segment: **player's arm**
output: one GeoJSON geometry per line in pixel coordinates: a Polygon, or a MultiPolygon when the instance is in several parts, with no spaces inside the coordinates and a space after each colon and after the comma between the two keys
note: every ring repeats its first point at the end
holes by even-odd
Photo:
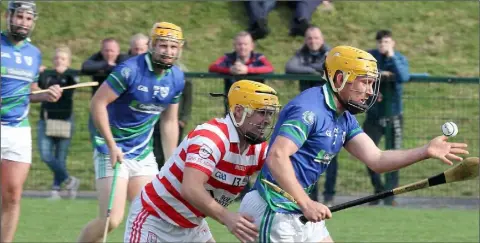
{"type": "Polygon", "coordinates": [[[212,195],[206,190],[205,185],[211,176],[217,164],[225,154],[225,144],[215,132],[206,130],[197,131],[190,133],[190,139],[186,157],[181,190],[182,197],[198,210],[207,216],[212,218],[224,225],[239,239],[243,242],[253,242],[258,233],[255,224],[247,217],[237,213],[231,212],[215,201],[212,195]],[[199,134],[209,134],[212,139],[199,134]]]}
{"type": "Polygon", "coordinates": [[[301,185],[298,181],[291,161],[290,156],[297,152],[299,148],[292,140],[286,137],[279,135],[275,140],[270,149],[267,156],[266,163],[272,175],[281,188],[287,192],[295,198],[300,208],[304,207],[306,203],[310,201],[310,198],[301,185]]]}
{"type": "Polygon", "coordinates": [[[170,104],[166,110],[161,114],[160,122],[159,126],[160,126],[161,137],[162,141],[161,142],[164,153],[165,158],[168,159],[173,153],[177,146],[179,134],[178,115],[178,111],[179,107],[178,103],[174,104],[170,104]]]}
{"type": "Polygon", "coordinates": [[[114,140],[109,124],[109,119],[107,110],[107,106],[118,98],[117,92],[116,94],[107,82],[104,82],[96,92],[92,98],[91,103],[90,110],[93,122],[95,126],[98,130],[101,135],[104,139],[108,147],[113,148],[117,146],[114,140]]]}
{"type": "MultiPolygon", "coordinates": [[[[113,149],[117,150],[109,124],[109,119],[107,110],[107,106],[114,101],[123,93],[129,88],[130,77],[134,75],[129,67],[125,66],[120,66],[112,72],[102,84],[96,92],[92,98],[91,103],[90,110],[94,124],[105,141],[111,153],[113,149]]],[[[112,160],[116,160],[115,158],[111,158],[112,160]]]]}
{"type": "Polygon", "coordinates": [[[345,146],[346,150],[367,165],[369,168],[378,173],[382,173],[397,170],[403,168],[420,161],[430,158],[437,158],[448,164],[452,164],[451,160],[461,160],[463,159],[454,154],[468,154],[468,151],[464,150],[468,145],[461,143],[450,143],[446,141],[447,137],[443,136],[436,137],[427,144],[423,146],[411,149],[401,150],[389,150],[383,151],[378,148],[370,138],[369,136],[364,133],[360,133],[347,142],[345,146]]]}
{"type": "Polygon", "coordinates": [[[207,190],[206,190],[204,185],[206,184],[210,176],[206,173],[198,168],[190,167],[185,167],[184,172],[182,186],[182,196],[188,201],[196,208],[207,216],[210,217],[223,224],[223,220],[224,216],[228,213],[228,210],[214,200],[207,190]]]}
{"type": "MultiPolygon", "coordinates": [[[[48,92],[45,93],[35,94],[30,95],[30,102],[34,103],[39,102],[47,101],[50,102],[55,102],[59,100],[61,96],[63,91],[60,87],[59,85],[53,85],[49,87],[48,88],[48,92]]],[[[41,90],[39,86],[38,87],[38,82],[33,82],[31,85],[31,91],[36,91],[41,90]]]]}

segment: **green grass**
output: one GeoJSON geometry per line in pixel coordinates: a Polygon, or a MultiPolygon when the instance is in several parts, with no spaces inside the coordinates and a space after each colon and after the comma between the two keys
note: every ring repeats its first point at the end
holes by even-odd
{"type": "MultiPolygon", "coordinates": [[[[478,242],[479,236],[478,226],[479,228],[478,210],[430,209],[418,209],[371,207],[358,207],[335,213],[333,218],[327,221],[327,226],[331,235],[336,242],[478,242]]],[[[15,240],[17,242],[74,242],[85,224],[96,216],[97,208],[95,200],[74,200],[48,201],[44,199],[38,199],[24,198],[22,202],[22,213],[15,240]]],[[[215,221],[208,219],[211,231],[217,242],[238,242],[234,236],[230,234],[226,228],[215,221]]],[[[108,236],[108,242],[122,242],[125,227],[124,223],[108,236]]],[[[231,205],[230,210],[237,210],[238,204],[231,205]]]]}
{"type": "MultiPolygon", "coordinates": [[[[188,45],[182,58],[190,71],[205,72],[209,64],[224,53],[232,50],[232,38],[238,31],[245,30],[247,19],[242,3],[221,1],[203,2],[170,1],[144,2],[51,2],[37,2],[40,15],[32,40],[43,52],[44,64],[50,67],[54,48],[58,44],[68,44],[74,53],[72,67],[78,69],[83,61],[100,48],[100,41],[106,37],[115,37],[121,42],[122,51],[126,52],[130,36],[139,32],[148,33],[154,21],[171,21],[181,26],[184,30],[188,45]]],[[[461,76],[479,76],[478,2],[420,1],[370,1],[364,2],[340,1],[334,3],[336,10],[331,13],[316,11],[312,21],[322,29],[327,43],[333,46],[343,44],[353,45],[367,50],[375,47],[374,34],[380,27],[393,29],[397,49],[408,57],[411,73],[427,72],[436,76],[456,75],[461,76]]],[[[454,120],[459,126],[460,134],[452,140],[469,142],[471,154],[478,155],[479,92],[478,85],[425,84],[412,83],[405,86],[405,147],[419,146],[440,133],[440,127],[446,120],[454,120]]],[[[77,92],[75,107],[77,126],[68,161],[72,173],[83,179],[82,189],[93,190],[93,171],[91,146],[88,140],[87,122],[90,94],[86,92],[77,92]]],[[[288,38],[288,27],[291,11],[284,6],[280,6],[269,15],[269,22],[272,32],[267,38],[256,43],[257,50],[265,54],[273,64],[276,73],[283,73],[285,63],[302,43],[302,38],[288,38]]],[[[206,120],[222,114],[223,108],[220,101],[208,97],[208,92],[224,90],[220,80],[198,79],[194,81],[193,121],[188,124],[189,129],[206,120]]],[[[364,166],[343,151],[341,152],[337,193],[372,192],[364,166]]],[[[401,171],[401,185],[441,172],[447,167],[436,161],[426,161],[401,171]]],[[[450,196],[467,196],[478,195],[478,182],[465,182],[429,190],[423,190],[414,194],[450,196]]],[[[51,174],[39,159],[38,153],[34,152],[33,169],[25,187],[32,189],[47,189],[51,182],[51,174]]],[[[283,105],[298,93],[298,83],[272,80],[268,82],[279,91],[283,105]]],[[[38,117],[38,105],[32,105],[31,121],[34,125],[38,117]]],[[[81,81],[88,81],[89,77],[83,77],[81,81]]],[[[5,7],[3,2],[2,15],[5,7]]]]}

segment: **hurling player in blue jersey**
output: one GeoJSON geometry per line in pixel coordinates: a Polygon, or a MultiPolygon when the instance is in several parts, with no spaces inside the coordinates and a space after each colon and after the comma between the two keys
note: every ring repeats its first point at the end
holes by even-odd
{"type": "Polygon", "coordinates": [[[99,194],[99,216],[85,226],[78,240],[80,242],[96,242],[102,239],[105,222],[105,212],[107,211],[114,166],[117,162],[121,163],[117,181],[113,208],[111,212],[109,224],[109,232],[117,227],[122,221],[125,209],[126,199],[130,201],[139,194],[144,185],[149,182],[158,172],[158,167],[152,149],[153,140],[152,136],[155,125],[161,114],[160,127],[163,149],[166,158],[170,157],[176,147],[179,135],[178,124],[178,103],[185,85],[184,74],[178,67],[173,64],[180,55],[184,41],[183,34],[181,28],[173,24],[165,22],[155,23],[151,31],[148,52],[131,58],[118,65],[100,87],[92,99],[91,110],[93,120],[97,130],[94,142],[94,158],[96,178],[96,187],[99,194]]]}
{"type": "Polygon", "coordinates": [[[331,213],[325,205],[310,199],[309,194],[322,173],[326,170],[332,158],[339,153],[342,147],[373,170],[380,173],[399,169],[428,158],[437,158],[448,164],[452,164],[451,160],[463,160],[455,154],[469,154],[464,143],[449,143],[446,136],[436,137],[424,146],[407,150],[381,151],[362,130],[354,115],[365,111],[374,103],[378,93],[379,81],[376,59],[367,52],[348,46],[336,46],[327,55],[324,68],[327,83],[321,87],[314,87],[306,90],[289,102],[281,112],[272,136],[266,162],[258,176],[253,189],[242,200],[240,211],[253,217],[259,229],[258,242],[333,242],[325,225],[325,219],[331,218],[331,213]],[[267,180],[277,185],[294,197],[297,203],[291,202],[265,185],[261,179],[267,180]],[[299,217],[302,213],[309,221],[305,225],[300,222],[299,217]]]}
{"type": "Polygon", "coordinates": [[[24,184],[29,171],[32,159],[32,147],[31,130],[28,118],[30,102],[40,102],[44,101],[55,102],[61,97],[62,91],[58,85],[51,86],[45,94],[27,95],[8,98],[6,97],[19,94],[26,94],[39,89],[37,82],[41,60],[41,53],[30,41],[29,37],[34,27],[37,16],[36,5],[34,1],[9,1],[5,15],[7,31],[1,33],[1,79],[1,161],[1,227],[0,242],[9,242],[13,241],[20,213],[20,201],[24,184]]]}

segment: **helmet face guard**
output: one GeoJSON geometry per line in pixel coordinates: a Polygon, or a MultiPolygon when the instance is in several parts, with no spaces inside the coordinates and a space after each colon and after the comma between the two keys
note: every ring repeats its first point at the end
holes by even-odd
{"type": "Polygon", "coordinates": [[[7,30],[11,37],[16,41],[20,41],[24,40],[30,36],[35,26],[35,22],[38,17],[36,10],[36,4],[32,1],[11,1],[8,3],[7,22],[7,30]],[[32,25],[28,28],[23,26],[17,25],[14,23],[14,19],[19,15],[25,18],[23,15],[32,15],[32,25]],[[25,32],[21,31],[25,29],[25,32]]]}
{"type": "Polygon", "coordinates": [[[365,112],[372,107],[378,98],[380,83],[380,76],[379,74],[376,76],[356,76],[361,78],[361,80],[354,80],[350,86],[351,91],[359,93],[360,95],[364,95],[368,93],[369,98],[363,102],[357,102],[352,99],[350,95],[346,103],[347,110],[351,113],[354,114],[365,112]],[[361,82],[365,82],[367,87],[359,88],[357,84],[361,82]],[[370,92],[370,87],[372,87],[370,92]]]}
{"type": "Polygon", "coordinates": [[[247,107],[244,107],[244,112],[241,120],[237,123],[232,110],[229,115],[234,124],[238,124],[238,130],[245,138],[248,144],[258,144],[267,141],[271,136],[273,132],[276,121],[277,121],[280,108],[279,106],[271,105],[259,109],[253,110],[247,107]]]}
{"type": "Polygon", "coordinates": [[[184,43],[183,34],[181,28],[173,24],[166,22],[161,22],[155,24],[152,29],[150,37],[149,46],[149,51],[151,55],[152,63],[156,66],[162,69],[168,69],[172,67],[174,63],[181,55],[181,49],[184,43]],[[177,43],[177,47],[176,54],[172,55],[168,54],[168,49],[172,48],[172,42],[177,43]],[[165,50],[157,51],[158,42],[161,42],[160,45],[166,46],[165,50]],[[169,59],[172,61],[167,61],[169,59]]]}
{"type": "Polygon", "coordinates": [[[264,84],[258,82],[246,80],[241,80],[234,83],[230,89],[227,98],[227,105],[229,109],[229,115],[233,123],[237,128],[239,135],[244,137],[249,144],[257,144],[268,140],[272,133],[276,122],[280,107],[276,91],[270,87],[264,84]],[[242,117],[235,117],[235,110],[240,105],[243,109],[242,117]]]}

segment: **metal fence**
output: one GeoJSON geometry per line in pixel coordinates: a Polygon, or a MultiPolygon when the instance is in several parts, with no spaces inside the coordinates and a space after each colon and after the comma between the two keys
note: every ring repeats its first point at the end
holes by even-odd
{"type": "MultiPolygon", "coordinates": [[[[454,121],[459,127],[460,133],[452,141],[468,142],[471,156],[478,156],[479,152],[479,78],[438,77],[428,77],[420,75],[413,75],[411,81],[404,85],[404,136],[403,148],[409,148],[427,143],[430,139],[441,134],[440,126],[447,121],[454,121]]],[[[71,175],[81,178],[81,190],[94,190],[94,170],[92,156],[92,146],[89,139],[88,126],[88,110],[91,93],[90,89],[77,89],[75,95],[74,102],[75,130],[69,152],[67,163],[68,169],[71,175]]],[[[221,117],[224,113],[223,100],[216,99],[209,96],[209,92],[223,92],[223,78],[228,76],[208,73],[187,73],[187,77],[193,78],[193,95],[192,120],[187,126],[186,132],[196,125],[214,117],[221,117]]],[[[339,167],[336,190],[339,195],[369,193],[373,191],[365,166],[359,161],[342,151],[339,156],[339,167]]],[[[32,105],[30,119],[32,128],[33,146],[33,162],[31,171],[25,187],[28,190],[49,190],[52,182],[52,174],[39,157],[36,136],[36,130],[39,109],[39,105],[32,105]]],[[[315,80],[319,77],[308,75],[294,75],[275,74],[271,75],[256,75],[256,79],[262,78],[279,92],[281,103],[285,104],[297,94],[299,89],[297,80],[315,80]]],[[[479,195],[479,186],[478,181],[469,181],[416,192],[412,195],[451,197],[473,197],[479,195]]],[[[405,184],[419,180],[443,171],[448,167],[439,161],[433,160],[427,160],[400,171],[400,184],[405,184]]],[[[358,115],[358,119],[361,125],[365,115],[358,115]]],[[[385,138],[383,138],[379,147],[384,148],[385,138]]],[[[82,81],[89,81],[89,77],[82,76],[82,81]]],[[[320,185],[325,181],[321,177],[320,185]]]]}

